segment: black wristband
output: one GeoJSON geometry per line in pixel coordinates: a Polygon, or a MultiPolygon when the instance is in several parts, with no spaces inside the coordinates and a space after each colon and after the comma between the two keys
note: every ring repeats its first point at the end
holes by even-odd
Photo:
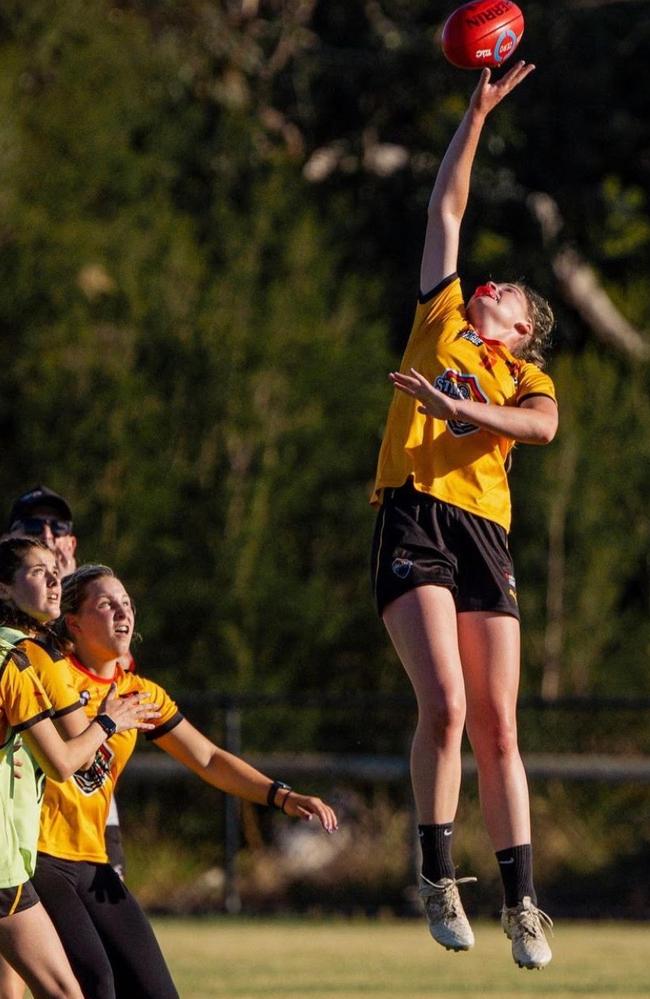
{"type": "Polygon", "coordinates": [[[279,780],[274,780],[268,789],[267,798],[267,802],[268,806],[273,807],[275,806],[275,799],[278,790],[283,789],[290,791],[291,789],[289,785],[279,780]]]}
{"type": "Polygon", "coordinates": [[[107,737],[114,735],[117,729],[117,726],[113,719],[106,713],[99,713],[93,720],[98,723],[105,733],[107,737]]]}
{"type": "Polygon", "coordinates": [[[289,797],[292,792],[292,788],[287,788],[286,793],[283,798],[280,807],[282,813],[286,814],[286,809],[285,807],[289,797]]]}

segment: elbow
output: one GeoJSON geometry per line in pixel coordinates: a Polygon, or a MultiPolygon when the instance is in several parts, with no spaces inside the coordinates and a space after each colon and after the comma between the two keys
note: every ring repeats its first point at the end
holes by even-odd
{"type": "Polygon", "coordinates": [[[556,418],[555,420],[544,421],[538,429],[538,443],[541,445],[546,445],[551,443],[554,439],[556,435],[558,427],[558,422],[556,418]]]}
{"type": "Polygon", "coordinates": [[[547,445],[551,443],[555,436],[555,430],[547,430],[543,429],[540,433],[537,443],[541,446],[547,445]]]}
{"type": "Polygon", "coordinates": [[[80,765],[75,765],[74,760],[69,763],[61,761],[49,761],[48,769],[45,771],[47,777],[57,782],[65,782],[76,773],[82,773],[90,769],[95,761],[94,755],[89,760],[85,761],[80,765]]]}
{"type": "Polygon", "coordinates": [[[446,198],[443,200],[432,199],[428,207],[428,220],[430,225],[434,224],[446,233],[455,233],[460,227],[464,213],[455,203],[451,203],[451,199],[446,198]]]}
{"type": "Polygon", "coordinates": [[[559,424],[559,420],[557,411],[555,411],[547,422],[543,442],[545,444],[550,444],[556,436],[559,424]]]}
{"type": "Polygon", "coordinates": [[[57,782],[65,782],[75,772],[72,768],[62,765],[50,762],[44,769],[46,777],[57,782]]]}

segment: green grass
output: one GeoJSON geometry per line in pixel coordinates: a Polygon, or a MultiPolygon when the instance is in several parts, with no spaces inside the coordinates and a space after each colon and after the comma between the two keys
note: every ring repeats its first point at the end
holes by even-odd
{"type": "Polygon", "coordinates": [[[438,996],[477,999],[486,996],[523,999],[582,997],[586,999],[649,997],[650,993],[650,931],[647,925],[623,923],[559,924],[552,940],[554,962],[544,971],[522,971],[512,963],[509,944],[496,923],[477,923],[475,949],[467,954],[447,953],[430,939],[425,926],[418,921],[362,922],[292,920],[213,919],[156,920],[156,931],[183,999],[211,999],[218,996],[233,999],[278,999],[297,996],[313,999],[366,999],[370,997],[422,999],[438,996]]]}

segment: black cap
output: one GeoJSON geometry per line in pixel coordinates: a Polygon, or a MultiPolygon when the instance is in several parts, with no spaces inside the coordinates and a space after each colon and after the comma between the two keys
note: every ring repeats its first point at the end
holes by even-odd
{"type": "Polygon", "coordinates": [[[52,508],[65,520],[72,521],[72,512],[67,502],[62,496],[45,486],[37,485],[17,498],[12,505],[7,529],[10,530],[14,523],[29,516],[34,508],[44,506],[52,508]]]}

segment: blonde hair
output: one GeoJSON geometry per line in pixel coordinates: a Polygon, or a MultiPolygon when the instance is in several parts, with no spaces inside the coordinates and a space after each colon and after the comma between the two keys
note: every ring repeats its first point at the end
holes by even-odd
{"type": "Polygon", "coordinates": [[[525,295],[528,305],[529,318],[532,324],[532,333],[525,341],[521,349],[517,354],[525,360],[534,363],[538,368],[543,368],[545,361],[545,353],[550,347],[552,331],[555,325],[555,317],[550,303],[538,293],[524,283],[517,282],[517,285],[525,295]]]}

